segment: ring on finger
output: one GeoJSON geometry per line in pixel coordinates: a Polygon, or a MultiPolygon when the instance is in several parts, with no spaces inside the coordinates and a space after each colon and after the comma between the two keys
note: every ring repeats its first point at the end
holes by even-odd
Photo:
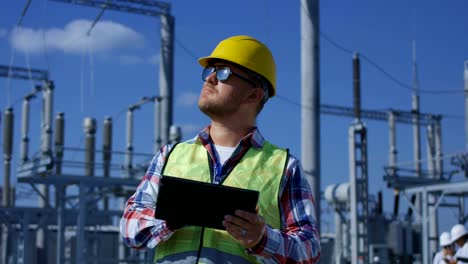
{"type": "Polygon", "coordinates": [[[247,234],[247,230],[243,228],[241,231],[242,236],[245,237],[246,237],[247,234]]]}

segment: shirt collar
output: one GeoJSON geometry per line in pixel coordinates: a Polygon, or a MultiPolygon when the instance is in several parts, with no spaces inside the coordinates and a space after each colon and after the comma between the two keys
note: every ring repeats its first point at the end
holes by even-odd
{"type": "MultiPolygon", "coordinates": [[[[248,140],[250,140],[252,146],[256,149],[261,149],[263,146],[265,140],[263,136],[260,132],[258,128],[259,127],[254,126],[250,132],[245,136],[241,139],[241,141],[248,140]]],[[[210,138],[209,134],[211,125],[209,125],[206,127],[198,134],[197,139],[201,141],[204,145],[211,141],[210,138]]]]}

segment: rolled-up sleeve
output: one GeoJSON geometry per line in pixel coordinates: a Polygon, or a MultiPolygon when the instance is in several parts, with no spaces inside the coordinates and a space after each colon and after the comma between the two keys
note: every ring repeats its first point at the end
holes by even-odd
{"type": "Polygon", "coordinates": [[[290,156],[287,167],[283,176],[280,193],[281,230],[275,229],[267,226],[267,231],[264,238],[256,248],[249,250],[250,254],[257,255],[263,263],[318,263],[320,256],[320,239],[315,210],[315,203],[310,186],[304,174],[300,161],[293,156],[290,156]]]}
{"type": "Polygon", "coordinates": [[[155,210],[158,193],[161,171],[171,147],[170,145],[164,145],[161,149],[153,158],[142,180],[138,186],[135,192],[126,202],[123,215],[120,221],[120,232],[123,240],[127,246],[138,249],[154,248],[160,242],[169,239],[173,232],[166,225],[165,221],[156,219],[155,216],[155,210]]]}

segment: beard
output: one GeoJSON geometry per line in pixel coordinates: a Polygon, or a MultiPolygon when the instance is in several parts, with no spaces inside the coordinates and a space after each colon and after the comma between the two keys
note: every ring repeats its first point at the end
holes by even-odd
{"type": "Polygon", "coordinates": [[[199,109],[206,115],[211,118],[216,117],[223,117],[231,115],[235,113],[238,109],[239,104],[235,102],[234,98],[233,98],[226,100],[208,100],[211,98],[204,98],[200,97],[198,104],[199,109]]]}

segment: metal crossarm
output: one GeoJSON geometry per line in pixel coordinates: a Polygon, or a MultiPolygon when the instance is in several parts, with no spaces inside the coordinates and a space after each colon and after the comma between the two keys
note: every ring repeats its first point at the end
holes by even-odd
{"type": "MultiPolygon", "coordinates": [[[[387,110],[389,111],[367,110],[361,110],[361,119],[367,119],[384,121],[388,121],[389,112],[395,112],[395,122],[410,124],[414,123],[413,119],[415,114],[411,111],[407,111],[392,109],[387,110]]],[[[332,105],[322,104],[320,106],[320,112],[323,114],[342,116],[356,117],[355,116],[354,108],[350,107],[332,105]]],[[[437,119],[441,119],[440,115],[431,114],[423,113],[418,113],[420,125],[429,125],[433,120],[437,119]]]]}
{"type": "Polygon", "coordinates": [[[0,77],[3,77],[19,79],[24,79],[28,80],[30,79],[38,81],[45,81],[49,80],[49,75],[48,71],[44,70],[25,68],[12,66],[8,66],[0,65],[0,77]]]}
{"type": "Polygon", "coordinates": [[[135,13],[137,14],[156,17],[157,16],[169,14],[170,10],[170,4],[162,2],[149,0],[116,0],[112,1],[98,0],[49,0],[51,1],[67,3],[82,5],[100,8],[110,9],[125,12],[135,13]]]}

